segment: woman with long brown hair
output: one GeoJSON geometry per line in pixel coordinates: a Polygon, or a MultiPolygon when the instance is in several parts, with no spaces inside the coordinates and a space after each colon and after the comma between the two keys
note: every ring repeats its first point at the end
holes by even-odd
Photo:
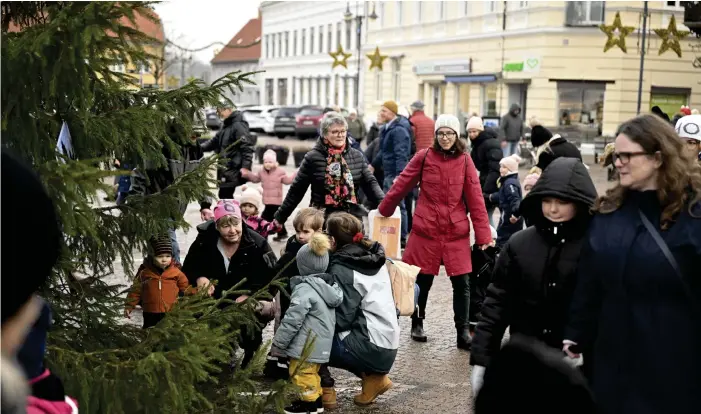
{"type": "Polygon", "coordinates": [[[627,121],[620,127],[615,141],[614,164],[620,174],[619,183],[598,199],[594,208],[596,212],[580,256],[578,281],[565,334],[564,350],[571,357],[577,356],[574,351],[583,352],[585,364],[590,366],[592,387],[601,413],[701,413],[701,270],[701,167],[684,153],[684,145],[670,125],[653,115],[643,115],[627,121]]]}

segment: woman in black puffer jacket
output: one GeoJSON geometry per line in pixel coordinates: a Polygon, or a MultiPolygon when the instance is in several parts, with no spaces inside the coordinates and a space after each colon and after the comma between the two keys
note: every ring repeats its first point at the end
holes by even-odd
{"type": "Polygon", "coordinates": [[[335,112],[328,112],[322,120],[320,127],[322,136],[318,140],[315,146],[307,153],[289,190],[281,206],[275,214],[275,219],[280,225],[285,222],[302,200],[309,186],[311,186],[311,197],[310,206],[325,210],[326,218],[333,212],[342,211],[347,212],[362,220],[365,210],[357,201],[357,191],[362,188],[365,196],[378,205],[384,197],[384,193],[370,170],[362,152],[351,147],[347,137],[347,123],[343,116],[335,112]]]}

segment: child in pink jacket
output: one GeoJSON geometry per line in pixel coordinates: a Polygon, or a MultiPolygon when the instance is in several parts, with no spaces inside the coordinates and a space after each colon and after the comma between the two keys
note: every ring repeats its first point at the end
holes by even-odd
{"type": "Polygon", "coordinates": [[[243,186],[242,189],[242,193],[239,200],[241,211],[244,221],[250,228],[265,238],[272,234],[278,233],[281,229],[276,227],[272,221],[270,222],[259,216],[261,210],[262,198],[262,189],[253,187],[243,186]]]}
{"type": "MultiPolygon", "coordinates": [[[[277,161],[276,153],[272,150],[268,150],[264,153],[263,160],[263,169],[256,173],[246,171],[243,176],[251,182],[256,183],[261,182],[263,190],[263,202],[265,208],[261,215],[262,219],[271,222],[274,220],[274,214],[283,202],[283,184],[291,185],[296,175],[296,172],[290,175],[286,173],[284,169],[280,167],[277,161]]],[[[286,240],[288,235],[284,225],[282,230],[275,239],[277,241],[286,240]]]]}

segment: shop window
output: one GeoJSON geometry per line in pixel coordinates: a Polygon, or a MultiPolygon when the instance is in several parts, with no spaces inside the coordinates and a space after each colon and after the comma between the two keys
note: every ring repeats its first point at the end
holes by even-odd
{"type": "Polygon", "coordinates": [[[271,105],[273,105],[274,93],[274,79],[267,79],[265,80],[266,92],[266,104],[271,105]]]}
{"type": "Polygon", "coordinates": [[[376,69],[375,74],[376,101],[382,101],[383,97],[382,98],[383,93],[382,88],[382,72],[376,69]]]}
{"type": "Polygon", "coordinates": [[[602,123],[605,88],[605,83],[583,82],[558,82],[557,86],[558,90],[558,117],[560,125],[572,125],[579,124],[598,128],[602,123]]]}
{"type": "Polygon", "coordinates": [[[604,23],[604,1],[572,1],[566,3],[566,26],[595,26],[604,23]]]}
{"type": "Polygon", "coordinates": [[[401,85],[401,63],[399,59],[392,59],[392,71],[393,93],[393,99],[398,102],[400,101],[401,85]]]}
{"type": "Polygon", "coordinates": [[[482,112],[483,116],[499,116],[497,109],[497,84],[488,84],[482,86],[482,92],[481,90],[482,100],[482,112]]]}

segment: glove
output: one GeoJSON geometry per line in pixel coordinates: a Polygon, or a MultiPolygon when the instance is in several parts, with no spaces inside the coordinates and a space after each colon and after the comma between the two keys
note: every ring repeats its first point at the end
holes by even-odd
{"type": "Polygon", "coordinates": [[[475,398],[479,392],[482,386],[484,381],[483,382],[484,375],[486,368],[483,366],[476,365],[472,367],[471,382],[472,389],[473,393],[473,398],[475,398]]]}

